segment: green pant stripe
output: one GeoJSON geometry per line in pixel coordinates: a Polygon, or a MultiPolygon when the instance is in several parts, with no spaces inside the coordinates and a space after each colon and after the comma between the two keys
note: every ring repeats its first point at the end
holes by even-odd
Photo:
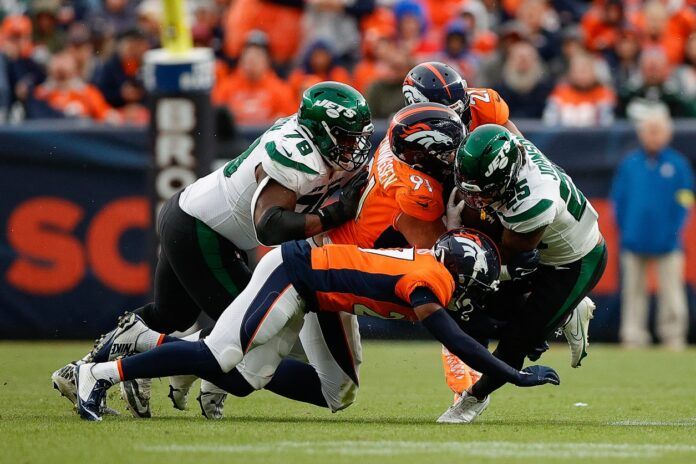
{"type": "Polygon", "coordinates": [[[596,278],[596,274],[601,267],[606,248],[606,244],[602,243],[596,247],[581,260],[581,269],[578,278],[569,295],[562,306],[557,312],[547,326],[545,330],[555,330],[560,319],[565,315],[592,289],[588,288],[595,283],[596,278]]]}
{"type": "Polygon", "coordinates": [[[234,299],[239,295],[240,291],[230,275],[225,268],[223,264],[217,234],[209,227],[201,221],[196,218],[196,231],[199,248],[208,267],[216,279],[228,292],[234,299]]]}

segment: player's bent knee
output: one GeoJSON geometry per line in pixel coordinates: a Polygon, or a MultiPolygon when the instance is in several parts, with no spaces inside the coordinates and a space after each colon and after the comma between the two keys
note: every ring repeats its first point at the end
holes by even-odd
{"type": "Polygon", "coordinates": [[[226,373],[230,372],[243,358],[243,352],[238,348],[228,344],[224,346],[220,346],[209,339],[202,340],[208,347],[220,366],[221,370],[226,373]]]}

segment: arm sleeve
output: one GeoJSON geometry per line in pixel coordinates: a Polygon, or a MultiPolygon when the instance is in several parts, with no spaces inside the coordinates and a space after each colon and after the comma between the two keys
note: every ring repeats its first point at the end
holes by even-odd
{"type": "Polygon", "coordinates": [[[428,331],[453,354],[472,368],[486,375],[515,384],[519,374],[517,370],[495,357],[484,347],[460,329],[454,320],[447,314],[445,309],[441,308],[421,321],[428,331]]]}

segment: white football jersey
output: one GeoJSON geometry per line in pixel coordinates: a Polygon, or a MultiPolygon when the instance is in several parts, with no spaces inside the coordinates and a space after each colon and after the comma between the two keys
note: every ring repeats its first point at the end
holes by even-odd
{"type": "Polygon", "coordinates": [[[335,192],[346,183],[356,173],[334,169],[326,163],[306,130],[298,124],[296,115],[280,119],[244,152],[221,168],[198,180],[183,191],[178,204],[183,211],[201,221],[243,250],[255,249],[259,244],[254,227],[252,207],[257,189],[256,169],[260,164],[269,177],[297,194],[296,212],[305,213],[315,211],[335,192]]]}
{"type": "Polygon", "coordinates": [[[496,212],[504,227],[515,232],[527,233],[546,226],[539,248],[542,264],[551,265],[563,265],[579,260],[592,250],[597,244],[600,236],[598,225],[598,214],[566,173],[550,161],[530,142],[524,139],[515,138],[524,150],[525,162],[515,186],[515,198],[496,208],[496,212]]]}

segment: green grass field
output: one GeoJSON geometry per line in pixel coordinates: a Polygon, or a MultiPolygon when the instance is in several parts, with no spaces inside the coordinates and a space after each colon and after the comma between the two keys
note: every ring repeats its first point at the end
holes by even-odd
{"type": "MultiPolygon", "coordinates": [[[[565,345],[557,345],[542,359],[560,372],[563,384],[529,389],[506,386],[494,396],[490,407],[478,422],[469,426],[438,425],[433,422],[451,401],[451,395],[442,381],[438,346],[434,343],[367,342],[365,347],[361,389],[357,403],[337,415],[260,392],[244,399],[228,398],[225,420],[213,422],[202,419],[195,402],[187,413],[173,410],[166,399],[167,382],[156,381],[153,393],[153,420],[134,420],[126,413],[119,417],[108,416],[100,423],[84,423],[73,413],[67,401],[51,389],[49,374],[67,361],[79,357],[90,347],[87,343],[0,343],[0,463],[109,463],[113,462],[182,463],[188,462],[283,463],[411,463],[415,462],[538,463],[576,462],[591,463],[696,463],[696,349],[677,354],[665,351],[627,351],[594,345],[584,368],[570,369],[565,345]]],[[[114,388],[109,404],[125,412],[114,388]]]]}

